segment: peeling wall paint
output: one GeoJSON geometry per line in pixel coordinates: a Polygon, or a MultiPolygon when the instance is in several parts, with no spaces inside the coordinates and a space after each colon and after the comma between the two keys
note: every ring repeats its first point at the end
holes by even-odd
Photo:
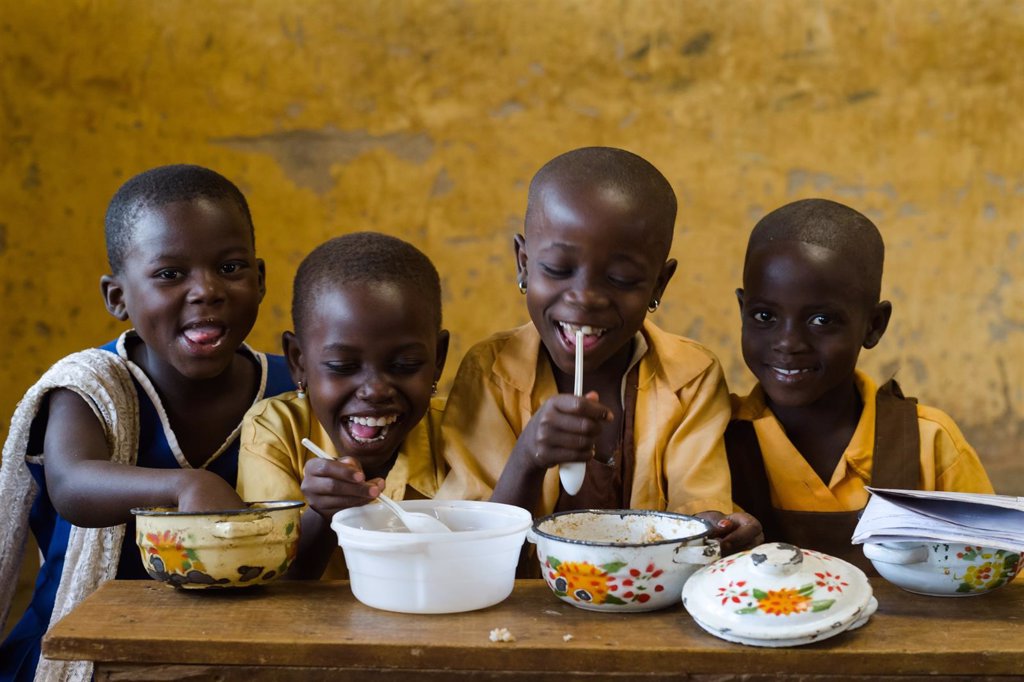
{"type": "Polygon", "coordinates": [[[443,276],[446,324],[453,332],[452,365],[474,341],[527,319],[515,286],[511,240],[521,223],[528,179],[545,160],[572,147],[598,143],[626,147],[648,158],[666,173],[681,199],[673,254],[681,265],[655,320],[668,329],[695,337],[719,353],[735,391],[745,391],[752,383],[738,352],[739,325],[734,297],[747,233],[761,215],[787,201],[816,194],[848,203],[876,219],[888,244],[884,295],[895,303],[893,323],[879,347],[862,355],[864,368],[881,380],[896,373],[908,392],[951,413],[980,452],[1000,491],[1024,494],[1024,122],[1024,3],[1018,1],[744,0],[433,0],[162,3],[1,1],[0,36],[0,291],[2,295],[0,414],[4,430],[18,397],[47,366],[68,352],[106,341],[121,329],[102,309],[97,278],[105,271],[101,223],[107,199],[127,177],[153,165],[185,161],[209,165],[237,181],[251,202],[260,254],[268,261],[269,289],[252,342],[273,351],[288,320],[291,275],[302,256],[323,239],[352,230],[375,229],[406,237],[432,256],[443,276]]]}

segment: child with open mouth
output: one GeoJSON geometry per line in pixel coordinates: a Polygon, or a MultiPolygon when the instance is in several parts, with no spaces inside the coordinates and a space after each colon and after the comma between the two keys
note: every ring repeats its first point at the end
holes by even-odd
{"type": "Polygon", "coordinates": [[[441,296],[439,276],[428,258],[411,244],[382,234],[362,232],[333,239],[316,248],[300,265],[295,279],[292,308],[294,331],[283,334],[284,352],[298,390],[258,404],[248,413],[243,427],[238,490],[245,500],[305,499],[309,508],[303,513],[300,548],[288,575],[298,578],[345,577],[344,562],[329,522],[337,511],[371,502],[383,492],[395,500],[433,498],[446,471],[432,439],[441,401],[431,404],[446,358],[449,336],[441,327],[441,296]],[[306,438],[335,460],[320,458],[301,443],[306,438]]]}
{"type": "Polygon", "coordinates": [[[538,515],[572,509],[656,509],[703,515],[716,523],[725,553],[757,544],[761,526],[749,514],[733,514],[723,434],[731,412],[721,366],[713,354],[696,342],[664,332],[645,318],[657,309],[678,263],[669,257],[677,203],[669,182],[650,162],[624,150],[594,147],[567,152],[545,165],[530,182],[524,233],[514,239],[519,291],[525,295],[531,324],[495,335],[472,348],[461,364],[448,399],[441,430],[451,470],[438,497],[483,499],[520,505],[538,515]],[[559,468],[579,462],[586,466],[582,488],[573,494],[560,485],[559,468]],[[577,344],[582,352],[582,395],[574,395],[577,344]]]}

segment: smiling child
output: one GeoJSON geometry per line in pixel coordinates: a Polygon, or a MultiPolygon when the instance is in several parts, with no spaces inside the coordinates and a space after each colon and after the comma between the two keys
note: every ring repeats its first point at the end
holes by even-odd
{"type": "Polygon", "coordinates": [[[442,427],[446,458],[453,467],[438,497],[490,500],[515,504],[539,514],[582,508],[625,508],[669,510],[692,514],[702,512],[719,524],[724,552],[751,545],[760,533],[760,525],[746,513],[723,518],[732,511],[728,470],[722,437],[730,415],[727,390],[720,365],[712,353],[694,341],[666,333],[645,318],[658,307],[677,263],[669,257],[677,203],[667,179],[647,161],[624,150],[597,147],[574,150],[553,159],[537,173],[530,185],[524,233],[514,240],[519,289],[524,295],[532,323],[495,335],[472,348],[463,360],[449,396],[442,427]],[[558,466],[568,462],[586,462],[584,487],[574,496],[560,488],[558,466]],[[583,331],[584,397],[573,396],[576,330],[583,331]]]}
{"type": "MultiPolygon", "coordinates": [[[[25,520],[29,521],[44,557],[30,607],[0,648],[0,679],[31,679],[39,654],[39,644],[45,630],[106,579],[147,577],[136,544],[132,507],[165,506],[193,512],[242,508],[234,489],[241,417],[254,402],[292,387],[283,358],[253,352],[243,342],[253,326],[264,294],[264,263],[255,256],[254,228],[245,198],[230,181],[211,170],[188,164],[154,168],[127,181],[110,201],[105,227],[110,273],[100,279],[106,309],[120,321],[131,321],[135,327],[104,347],[70,355],[53,366],[19,403],[4,450],[0,487],[4,494],[0,522],[3,538],[2,579],[23,555],[25,520]]],[[[88,678],[91,664],[41,660],[38,676],[60,678],[74,668],[88,678]]],[[[9,587],[2,604],[6,616],[9,587]]]]}
{"type": "Polygon", "coordinates": [[[861,348],[875,348],[887,328],[892,311],[891,303],[880,299],[884,246],[876,226],[865,216],[842,204],[822,199],[807,199],[783,206],[764,217],[751,232],[744,263],[743,288],[736,290],[742,318],[742,350],[745,362],[759,382],[746,397],[733,396],[734,418],[726,436],[733,479],[733,500],[763,521],[767,540],[780,540],[842,557],[867,567],[862,552],[850,545],[851,535],[869,494],[865,486],[988,493],[994,492],[978,457],[948,415],[905,398],[893,380],[880,387],[856,367],[861,348]]]}
{"type": "Polygon", "coordinates": [[[337,237],[316,248],[301,264],[295,279],[292,309],[294,331],[283,334],[284,351],[298,390],[253,406],[243,425],[238,490],[245,500],[305,499],[309,506],[303,515],[301,547],[288,575],[298,578],[319,578],[333,555],[330,577],[344,575],[336,538],[328,525],[336,511],[368,503],[384,492],[395,500],[433,498],[446,472],[433,441],[431,423],[437,419],[430,404],[445,363],[449,336],[441,327],[441,294],[439,276],[428,258],[411,244],[383,234],[366,232],[337,237]],[[331,461],[318,458],[300,443],[306,437],[339,460],[331,461]]]}

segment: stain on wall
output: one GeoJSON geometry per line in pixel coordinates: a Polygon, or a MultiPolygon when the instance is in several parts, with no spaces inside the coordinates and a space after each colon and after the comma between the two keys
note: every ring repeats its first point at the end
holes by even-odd
{"type": "Polygon", "coordinates": [[[122,328],[102,308],[97,279],[106,270],[101,222],[108,198],[129,175],[162,163],[193,162],[211,166],[237,181],[252,203],[259,251],[268,263],[269,289],[252,342],[272,351],[288,321],[291,275],[302,256],[326,237],[361,229],[377,229],[412,240],[435,260],[443,276],[446,325],[453,331],[452,364],[473,341],[527,319],[515,286],[511,239],[522,223],[527,182],[539,165],[568,148],[593,144],[623,146],[645,156],[665,172],[681,199],[673,254],[681,264],[655,320],[667,329],[695,337],[719,353],[736,392],[752,384],[738,351],[739,323],[732,289],[738,286],[746,234],[763,213],[798,197],[823,196],[851,204],[877,221],[888,245],[884,292],[894,305],[893,323],[879,347],[862,355],[863,367],[880,380],[896,373],[908,392],[951,413],[976,447],[1001,491],[1024,495],[1024,165],[1024,3],[1010,0],[818,1],[690,0],[393,0],[325,2],[43,2],[3,0],[0,24],[0,316],[0,417],[4,428],[19,396],[46,367],[66,353],[106,341],[122,328]]]}

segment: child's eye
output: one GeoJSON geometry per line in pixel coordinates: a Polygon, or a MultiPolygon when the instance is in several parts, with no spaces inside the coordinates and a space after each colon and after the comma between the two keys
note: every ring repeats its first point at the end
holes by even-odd
{"type": "Polygon", "coordinates": [[[222,274],[233,274],[237,273],[242,270],[245,264],[241,262],[233,261],[235,262],[231,262],[225,263],[220,266],[220,270],[222,274]]]}
{"type": "Polygon", "coordinates": [[[540,268],[543,273],[553,278],[564,278],[570,276],[572,272],[570,268],[562,267],[554,265],[541,263],[540,268]]]}
{"type": "Polygon", "coordinates": [[[609,281],[616,287],[626,289],[639,285],[643,280],[639,280],[634,278],[616,277],[608,277],[609,281]]]}
{"type": "Polygon", "coordinates": [[[773,314],[769,312],[765,311],[754,311],[751,316],[754,321],[761,323],[770,323],[775,319],[773,314]]]}
{"type": "Polygon", "coordinates": [[[328,371],[334,374],[345,375],[351,375],[357,373],[359,370],[359,364],[355,362],[337,362],[333,361],[324,363],[324,365],[328,371]]]}
{"type": "Polygon", "coordinates": [[[808,323],[813,326],[824,326],[828,325],[834,321],[830,316],[823,314],[819,314],[811,317],[808,323]]]}
{"type": "Polygon", "coordinates": [[[173,281],[181,278],[182,274],[179,270],[171,269],[162,269],[153,274],[156,279],[168,281],[173,281]]]}
{"type": "Polygon", "coordinates": [[[392,370],[398,374],[408,374],[410,375],[419,372],[425,363],[422,361],[399,361],[392,364],[392,370]]]}

